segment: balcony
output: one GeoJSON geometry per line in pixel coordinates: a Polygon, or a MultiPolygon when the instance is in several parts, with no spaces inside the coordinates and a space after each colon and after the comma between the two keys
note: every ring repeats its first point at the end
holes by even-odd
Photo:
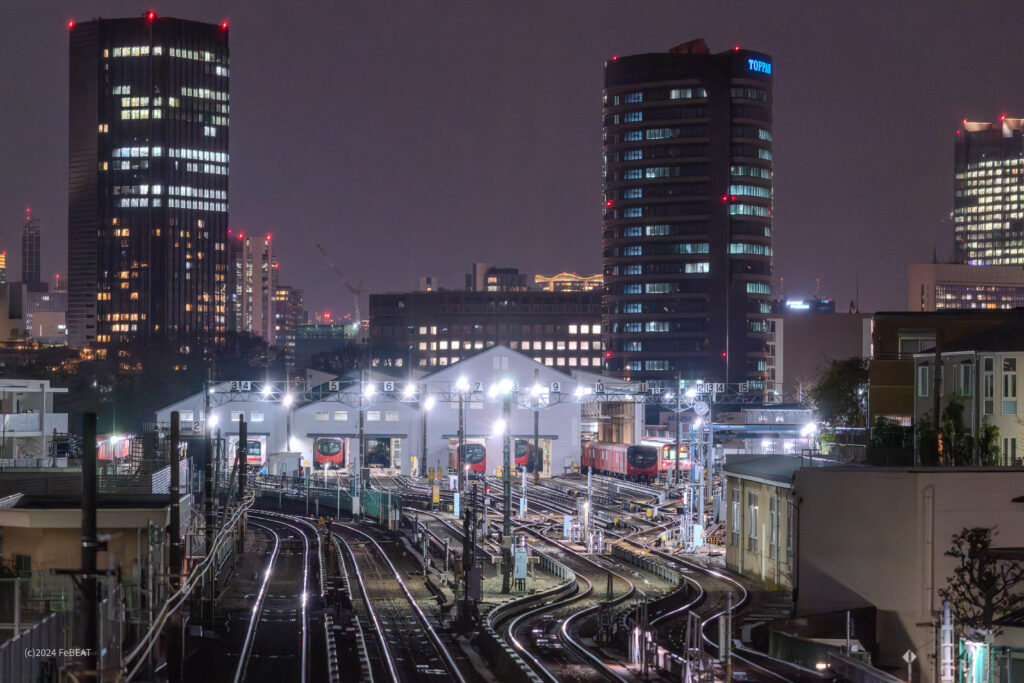
{"type": "MultiPolygon", "coordinates": [[[[0,414],[0,434],[6,437],[40,435],[40,413],[20,413],[16,414],[0,414]]],[[[48,433],[55,429],[58,433],[67,433],[67,414],[62,413],[58,414],[49,413],[45,417],[45,427],[48,433]]]]}

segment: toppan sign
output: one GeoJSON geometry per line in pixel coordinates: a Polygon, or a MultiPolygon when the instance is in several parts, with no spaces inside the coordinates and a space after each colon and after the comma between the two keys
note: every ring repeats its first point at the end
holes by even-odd
{"type": "Polygon", "coordinates": [[[772,64],[769,62],[764,60],[753,58],[748,58],[748,71],[770,75],[772,72],[772,64]]]}

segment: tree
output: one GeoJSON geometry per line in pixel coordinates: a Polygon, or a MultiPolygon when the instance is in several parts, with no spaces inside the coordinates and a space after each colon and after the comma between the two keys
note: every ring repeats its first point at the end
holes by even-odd
{"type": "Polygon", "coordinates": [[[1024,605],[1024,594],[1014,591],[1015,586],[1024,580],[1024,562],[995,559],[988,554],[997,533],[995,528],[973,527],[954,535],[952,547],[944,555],[957,559],[959,563],[952,576],[947,578],[947,586],[939,591],[940,597],[949,601],[958,631],[966,637],[972,630],[990,631],[995,635],[999,634],[999,627],[993,628],[993,621],[1002,615],[1013,611],[1024,605]]]}
{"type": "Polygon", "coordinates": [[[957,393],[947,397],[941,412],[938,431],[934,427],[930,414],[924,414],[916,425],[918,457],[921,464],[929,466],[947,466],[992,465],[996,463],[998,452],[998,428],[988,423],[981,424],[977,435],[972,435],[964,423],[965,399],[957,393]]]}
{"type": "Polygon", "coordinates": [[[810,392],[810,398],[814,403],[820,419],[835,426],[855,427],[864,425],[864,411],[863,396],[868,380],[868,361],[855,357],[844,360],[832,361],[831,366],[819,379],[810,392]]]}

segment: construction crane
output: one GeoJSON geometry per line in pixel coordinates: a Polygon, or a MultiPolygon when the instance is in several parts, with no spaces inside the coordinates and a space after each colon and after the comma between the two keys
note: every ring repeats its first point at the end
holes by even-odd
{"type": "Polygon", "coordinates": [[[361,280],[358,285],[353,286],[346,278],[343,272],[329,256],[326,251],[319,243],[315,243],[316,247],[325,261],[331,269],[342,281],[345,286],[352,295],[354,303],[354,322],[357,333],[361,331],[362,324],[360,300],[360,296],[366,291],[361,280]]]}

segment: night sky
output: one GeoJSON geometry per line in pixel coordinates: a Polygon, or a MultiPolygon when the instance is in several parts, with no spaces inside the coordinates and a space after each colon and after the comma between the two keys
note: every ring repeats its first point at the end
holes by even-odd
{"type": "Polygon", "coordinates": [[[810,295],[819,276],[822,293],[847,306],[859,270],[862,311],[901,309],[905,306],[906,264],[951,256],[953,136],[960,119],[995,121],[1001,113],[1024,118],[1024,68],[1019,38],[1024,2],[680,2],[525,1],[513,2],[284,2],[273,0],[167,2],[164,6],[126,2],[20,2],[5,5],[0,33],[0,92],[3,97],[0,160],[0,248],[8,249],[9,280],[20,277],[20,228],[26,205],[42,220],[44,275],[66,272],[67,20],[138,15],[151,7],[161,14],[231,24],[231,224],[237,230],[274,233],[283,282],[305,289],[307,309],[348,312],[352,300],[313,246],[319,241],[350,278],[376,292],[413,289],[420,274],[438,275],[445,286],[458,287],[471,261],[490,261],[532,272],[600,270],[601,100],[603,62],[615,54],[663,51],[689,39],[705,37],[714,53],[742,45],[774,56],[775,277],[784,276],[786,296],[810,295]]]}

